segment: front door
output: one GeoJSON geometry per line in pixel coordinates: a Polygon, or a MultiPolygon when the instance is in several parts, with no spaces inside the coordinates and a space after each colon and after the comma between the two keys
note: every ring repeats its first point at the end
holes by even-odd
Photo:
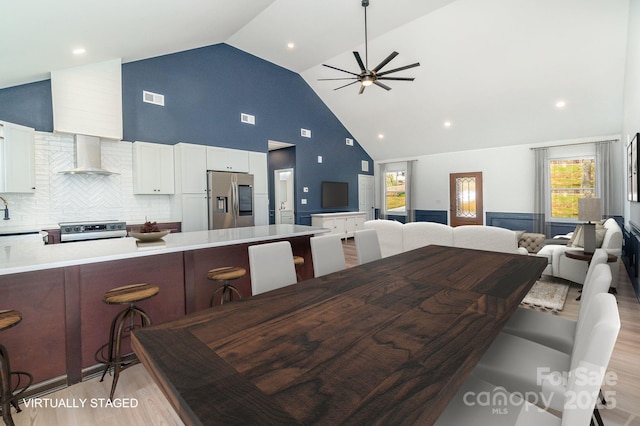
{"type": "Polygon", "coordinates": [[[451,226],[470,225],[484,225],[483,217],[482,172],[472,172],[468,173],[450,173],[450,211],[449,213],[451,226]]]}

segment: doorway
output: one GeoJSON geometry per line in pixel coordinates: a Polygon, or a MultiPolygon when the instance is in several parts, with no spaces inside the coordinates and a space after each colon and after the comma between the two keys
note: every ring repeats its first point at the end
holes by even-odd
{"type": "Polygon", "coordinates": [[[482,190],[483,186],[482,179],[482,172],[471,172],[467,173],[450,173],[450,209],[449,214],[451,226],[470,225],[483,225],[483,195],[482,190]]]}
{"type": "Polygon", "coordinates": [[[375,181],[373,175],[368,175],[358,174],[358,197],[359,211],[367,213],[366,214],[365,220],[373,220],[375,217],[375,181]]]}
{"type": "Polygon", "coordinates": [[[294,220],[295,214],[294,210],[295,206],[294,191],[294,168],[289,168],[287,169],[279,169],[274,171],[274,190],[275,212],[275,224],[294,224],[294,220]]]}

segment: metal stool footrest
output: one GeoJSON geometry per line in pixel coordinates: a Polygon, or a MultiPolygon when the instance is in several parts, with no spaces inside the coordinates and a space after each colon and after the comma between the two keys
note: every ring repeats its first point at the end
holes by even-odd
{"type": "Polygon", "coordinates": [[[100,381],[102,382],[107,372],[113,368],[113,380],[109,399],[112,401],[120,372],[127,368],[139,363],[137,356],[133,353],[121,355],[121,343],[125,333],[131,333],[133,330],[151,325],[151,320],[144,310],[132,304],[129,307],[121,311],[113,320],[111,325],[109,341],[100,347],[95,353],[94,358],[97,362],[105,365],[100,381]],[[139,318],[139,323],[136,325],[136,318],[139,318]],[[107,348],[107,354],[104,353],[107,348]]]}
{"type": "Polygon", "coordinates": [[[222,293],[221,297],[220,304],[223,304],[227,302],[233,301],[233,293],[237,294],[238,300],[242,300],[242,295],[238,289],[232,285],[226,283],[222,286],[215,290],[211,298],[210,302],[210,306],[213,306],[213,302],[216,295],[220,292],[222,293]]]}
{"type": "Polygon", "coordinates": [[[21,371],[11,371],[10,366],[8,352],[4,346],[0,344],[0,414],[6,425],[14,425],[13,421],[11,417],[11,405],[15,408],[17,412],[21,412],[18,402],[20,398],[33,382],[33,376],[29,373],[21,371]],[[12,380],[17,377],[17,384],[12,387],[12,380]],[[25,385],[22,379],[23,377],[29,380],[25,385]]]}

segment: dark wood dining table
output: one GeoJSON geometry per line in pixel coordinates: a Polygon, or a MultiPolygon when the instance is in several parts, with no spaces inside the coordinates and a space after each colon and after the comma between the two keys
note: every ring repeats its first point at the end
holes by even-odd
{"type": "Polygon", "coordinates": [[[379,424],[433,424],[546,266],[548,260],[538,257],[431,245],[259,295],[192,314],[178,320],[134,331],[131,344],[143,364],[160,387],[185,424],[223,425],[348,424],[366,425],[379,424]]]}

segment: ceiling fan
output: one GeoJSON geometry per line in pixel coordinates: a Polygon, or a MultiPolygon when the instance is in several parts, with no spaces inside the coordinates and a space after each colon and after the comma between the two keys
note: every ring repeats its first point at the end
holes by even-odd
{"type": "Polygon", "coordinates": [[[386,90],[392,89],[379,80],[413,81],[415,78],[407,77],[388,77],[387,75],[393,73],[415,67],[420,66],[420,63],[415,63],[383,72],[379,71],[398,55],[398,52],[393,52],[373,69],[369,69],[368,64],[368,50],[367,27],[367,6],[369,6],[369,0],[362,0],[362,5],[364,9],[365,25],[365,61],[364,64],[358,51],[354,51],[353,53],[360,69],[360,73],[356,73],[325,64],[323,66],[353,75],[354,77],[319,79],[319,81],[340,80],[353,80],[355,81],[333,89],[336,90],[361,82],[361,86],[358,94],[362,94],[367,86],[374,84],[386,90]]]}

